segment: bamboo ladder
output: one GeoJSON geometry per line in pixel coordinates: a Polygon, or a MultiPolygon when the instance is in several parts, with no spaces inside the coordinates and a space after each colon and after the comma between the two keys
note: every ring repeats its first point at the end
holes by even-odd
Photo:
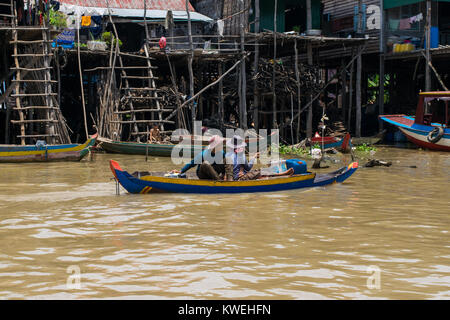
{"type": "Polygon", "coordinates": [[[58,82],[51,79],[51,63],[52,55],[50,33],[45,21],[43,26],[18,26],[17,10],[13,1],[11,1],[11,17],[12,41],[9,42],[14,46],[13,50],[14,66],[10,69],[15,72],[15,93],[10,96],[15,98],[16,105],[14,109],[18,112],[19,120],[11,120],[12,124],[20,125],[20,135],[16,136],[21,139],[21,144],[25,146],[27,139],[36,138],[45,138],[47,142],[51,144],[67,142],[69,139],[55,97],[57,93],[52,92],[52,83],[58,82]],[[41,39],[19,39],[19,34],[20,30],[24,36],[32,32],[40,31],[41,39]],[[37,127],[40,133],[33,132],[33,129],[27,128],[32,132],[26,133],[27,126],[32,127],[37,127]],[[39,92],[29,92],[32,87],[37,88],[39,92]],[[37,61],[29,67],[30,59],[37,61]],[[37,115],[41,117],[37,119],[33,118],[37,115]],[[39,130],[43,127],[46,130],[39,130]],[[65,136],[61,137],[60,132],[65,136]],[[62,126],[58,128],[58,123],[62,126]],[[41,101],[36,104],[35,101],[41,101]]]}
{"type": "MultiPolygon", "coordinates": [[[[154,76],[153,70],[158,68],[152,65],[147,40],[143,47],[145,55],[146,56],[121,52],[118,47],[118,59],[119,66],[114,67],[120,71],[122,81],[120,85],[121,95],[119,107],[121,109],[114,112],[123,117],[130,116],[131,120],[123,119],[110,122],[122,125],[127,124],[133,125],[128,138],[129,141],[133,135],[139,143],[140,137],[149,135],[148,127],[152,124],[156,124],[160,125],[161,131],[167,133],[164,129],[164,124],[174,124],[174,121],[167,120],[163,120],[163,113],[172,112],[173,109],[162,108],[160,102],[162,98],[158,96],[158,89],[155,82],[158,78],[154,76]],[[125,65],[124,58],[131,58],[134,60],[139,60],[143,62],[142,64],[125,65]],[[137,114],[141,115],[138,120],[137,114]]],[[[118,34],[111,16],[109,15],[110,21],[114,30],[115,37],[118,38],[118,34]]],[[[146,36],[148,38],[147,24],[145,22],[146,36]]],[[[111,44],[114,45],[114,40],[111,44]]]]}

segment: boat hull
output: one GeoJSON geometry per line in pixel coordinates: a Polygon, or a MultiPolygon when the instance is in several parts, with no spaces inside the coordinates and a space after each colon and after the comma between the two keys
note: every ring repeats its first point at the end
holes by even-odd
{"type": "Polygon", "coordinates": [[[335,172],[318,176],[314,173],[309,173],[287,177],[271,179],[262,179],[246,181],[218,181],[161,177],[153,176],[146,176],[139,178],[133,176],[120,168],[119,164],[115,160],[110,160],[110,167],[117,181],[130,193],[138,194],[157,193],[189,193],[206,194],[229,193],[243,193],[268,192],[306,188],[323,186],[338,182],[343,182],[355,172],[358,167],[358,163],[354,163],[335,172]]]}
{"type": "Polygon", "coordinates": [[[96,133],[83,144],[52,145],[42,146],[41,147],[33,146],[6,145],[0,146],[0,163],[9,163],[32,162],[42,162],[65,161],[79,161],[85,157],[89,152],[90,148],[95,144],[97,137],[96,133]]]}
{"type": "Polygon", "coordinates": [[[332,149],[333,148],[337,149],[342,152],[348,152],[352,146],[351,141],[351,137],[349,133],[347,133],[344,137],[339,139],[335,137],[313,137],[311,140],[312,145],[317,144],[321,147],[323,146],[324,150],[332,149]]]}
{"type": "Polygon", "coordinates": [[[380,117],[382,120],[396,126],[407,138],[411,142],[421,147],[437,151],[450,151],[450,128],[444,128],[444,134],[440,140],[436,143],[432,143],[428,141],[427,137],[431,131],[435,129],[439,125],[430,125],[432,126],[416,124],[415,125],[413,117],[402,115],[392,115],[380,117]]]}
{"type": "MultiPolygon", "coordinates": [[[[123,142],[114,141],[107,139],[103,138],[99,138],[100,145],[103,149],[109,153],[139,155],[159,156],[166,157],[170,157],[176,144],[147,144],[143,143],[123,142]]],[[[194,155],[203,150],[204,146],[195,146],[191,145],[191,155],[194,155]]],[[[184,152],[180,152],[180,156],[182,156],[184,152]]]]}

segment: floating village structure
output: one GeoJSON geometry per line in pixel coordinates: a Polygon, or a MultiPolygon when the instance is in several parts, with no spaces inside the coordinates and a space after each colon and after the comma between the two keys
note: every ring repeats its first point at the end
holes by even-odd
{"type": "Polygon", "coordinates": [[[98,132],[99,136],[116,141],[146,142],[151,128],[157,124],[162,134],[169,135],[176,128],[192,129],[193,120],[202,120],[204,126],[221,129],[234,128],[279,129],[283,143],[296,143],[306,137],[311,137],[326,114],[327,125],[337,131],[351,131],[355,136],[368,135],[381,129],[378,114],[414,110],[418,90],[446,89],[449,84],[450,1],[382,0],[351,1],[347,0],[192,0],[155,1],[151,0],[67,0],[55,1],[33,0],[0,0],[0,7],[0,136],[3,144],[35,144],[38,139],[54,144],[84,141],[87,135],[98,132]]]}

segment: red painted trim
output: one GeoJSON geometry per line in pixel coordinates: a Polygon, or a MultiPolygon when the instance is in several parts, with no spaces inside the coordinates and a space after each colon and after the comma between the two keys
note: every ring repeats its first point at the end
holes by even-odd
{"type": "Polygon", "coordinates": [[[312,142],[317,143],[322,143],[322,140],[325,144],[330,143],[334,143],[338,141],[335,137],[313,137],[311,140],[312,142]]]}
{"type": "Polygon", "coordinates": [[[415,121],[416,124],[423,124],[424,122],[424,96],[419,96],[417,108],[416,110],[415,121]]]}
{"type": "Polygon", "coordinates": [[[119,162],[113,161],[115,160],[110,160],[110,166],[111,170],[117,180],[116,170],[117,171],[123,171],[118,163],[119,162]]]}
{"type": "Polygon", "coordinates": [[[431,150],[442,151],[450,151],[450,147],[443,146],[427,142],[414,138],[406,134],[405,134],[409,141],[421,147],[423,147],[431,150]]]}
{"type": "Polygon", "coordinates": [[[343,139],[344,139],[343,143],[342,144],[341,149],[346,152],[349,151],[349,145],[351,138],[350,133],[347,133],[343,139]]]}

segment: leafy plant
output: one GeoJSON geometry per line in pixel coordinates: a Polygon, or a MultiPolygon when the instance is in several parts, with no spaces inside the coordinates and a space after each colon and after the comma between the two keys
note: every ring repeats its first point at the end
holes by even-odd
{"type": "Polygon", "coordinates": [[[114,37],[113,36],[111,32],[103,32],[101,36],[102,41],[103,41],[109,46],[111,46],[112,38],[114,38],[114,42],[113,45],[115,46],[118,39],[119,48],[120,46],[121,48],[122,44],[123,44],[121,40],[114,37]]]}
{"type": "MultiPolygon", "coordinates": [[[[380,78],[379,74],[374,74],[369,76],[367,80],[368,82],[368,97],[367,99],[368,103],[373,104],[377,100],[380,83],[380,78]]],[[[390,74],[385,74],[384,85],[385,88],[389,86],[391,78],[390,79],[390,74]]],[[[389,91],[385,89],[384,96],[384,102],[385,104],[389,102],[390,97],[389,96],[389,91]]]]}
{"type": "Polygon", "coordinates": [[[305,148],[292,146],[280,144],[278,150],[279,153],[283,155],[290,155],[305,156],[309,156],[309,151],[306,149],[305,148]]]}
{"type": "Polygon", "coordinates": [[[377,151],[377,148],[374,147],[366,144],[365,143],[356,147],[356,151],[363,152],[368,152],[375,151],[373,152],[377,151]]]}
{"type": "Polygon", "coordinates": [[[67,18],[65,14],[59,11],[56,11],[52,9],[51,8],[48,12],[48,16],[47,17],[47,12],[44,16],[44,17],[46,21],[48,20],[50,25],[60,28],[66,28],[67,26],[67,18]]]}

